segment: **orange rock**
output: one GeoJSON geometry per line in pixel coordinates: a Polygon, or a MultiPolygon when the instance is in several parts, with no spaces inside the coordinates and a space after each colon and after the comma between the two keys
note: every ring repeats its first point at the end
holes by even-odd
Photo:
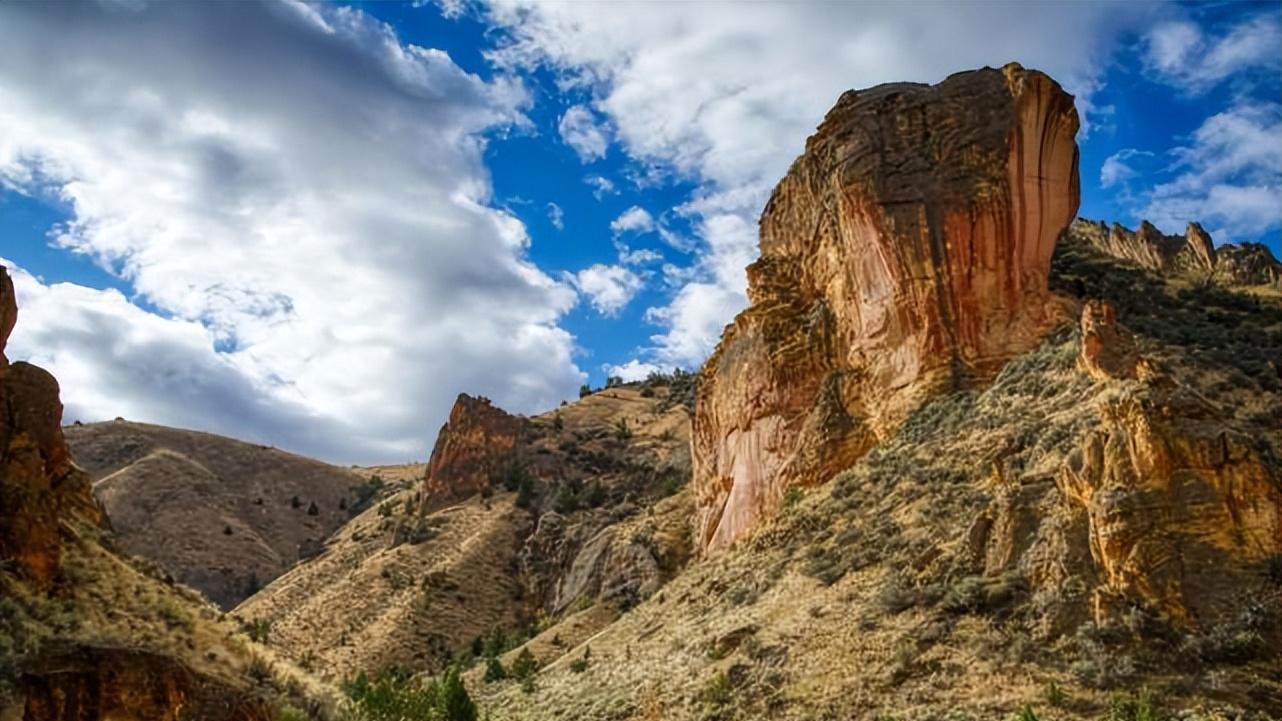
{"type": "Polygon", "coordinates": [[[1090,551],[1102,582],[1094,596],[1094,613],[1101,622],[1138,600],[1178,622],[1193,624],[1229,603],[1260,562],[1282,551],[1282,489],[1249,434],[1237,430],[1209,402],[1165,376],[1157,376],[1141,386],[1132,386],[1101,404],[1098,428],[1087,434],[1060,471],[1056,482],[1069,502],[1087,511],[1090,551]]]}
{"type": "Polygon", "coordinates": [[[478,492],[489,483],[490,475],[514,456],[525,420],[493,405],[489,399],[460,394],[451,410],[449,418],[439,433],[430,458],[424,487],[426,497],[458,497],[478,492]]]}
{"type": "MultiPolygon", "coordinates": [[[[48,587],[58,569],[60,558],[60,519],[69,514],[77,514],[95,523],[102,523],[102,513],[93,499],[89,477],[70,461],[61,430],[62,409],[57,381],[44,370],[23,362],[11,363],[0,353],[0,560],[12,560],[40,588],[48,587]]],[[[16,318],[16,304],[12,283],[5,270],[0,267],[0,347],[4,346],[16,318]]]]}
{"type": "Polygon", "coordinates": [[[1055,240],[1075,215],[1079,200],[1075,135],[1079,124],[1072,98],[1047,76],[1012,64],[1001,70],[986,69],[958,74],[935,86],[900,83],[842,95],[775,190],[761,218],[760,258],[748,268],[750,306],[729,326],[702,372],[693,431],[694,477],[699,545],[706,550],[726,545],[749,531],[776,508],[788,485],[821,483],[857,459],[932,393],[991,375],[1005,360],[1032,347],[1047,328],[1064,317],[1046,287],[1055,240]]]}
{"type": "Polygon", "coordinates": [[[1116,323],[1116,310],[1109,303],[1093,300],[1084,303],[1081,319],[1082,342],[1079,357],[1079,366],[1090,375],[1100,380],[1110,378],[1134,378],[1140,358],[1136,350],[1133,337],[1125,328],[1116,323]]]}

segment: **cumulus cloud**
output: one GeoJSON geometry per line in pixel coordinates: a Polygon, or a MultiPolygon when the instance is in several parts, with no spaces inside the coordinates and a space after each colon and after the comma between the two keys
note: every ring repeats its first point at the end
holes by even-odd
{"type": "Polygon", "coordinates": [[[560,120],[558,129],[562,138],[578,155],[583,163],[588,163],[606,157],[609,141],[605,128],[598,124],[591,110],[582,104],[569,107],[560,120]]]}
{"type": "Polygon", "coordinates": [[[1270,12],[1240,22],[1226,29],[1216,37],[1211,37],[1196,23],[1186,19],[1164,21],[1155,25],[1145,36],[1145,65],[1152,74],[1165,81],[1193,93],[1203,92],[1218,83],[1244,72],[1262,68],[1275,71],[1282,66],[1282,13],[1270,12]]]}
{"type": "Polygon", "coordinates": [[[627,268],[617,265],[595,264],[567,277],[581,293],[587,296],[593,308],[599,313],[606,316],[616,316],[644,286],[644,280],[638,275],[627,268]]]}
{"type": "Polygon", "coordinates": [[[137,296],[23,280],[24,319],[11,344],[14,357],[32,356],[61,378],[69,407],[84,421],[120,415],[261,438],[335,461],[371,461],[424,456],[457,391],[480,392],[515,410],[537,410],[569,397],[584,377],[571,359],[575,341],[557,322],[577,302],[573,288],[548,276],[525,257],[529,239],[520,220],[493,206],[482,154],[487,131],[526,123],[521,111],[530,101],[521,82],[502,74],[487,82],[458,68],[444,52],[403,43],[389,27],[350,7],[280,3],[152,3],[133,11],[70,3],[0,3],[0,184],[26,192],[53,192],[70,208],[71,218],[52,234],[58,247],[91,257],[129,283],[137,296]]]}
{"type": "Polygon", "coordinates": [[[843,90],[902,80],[935,82],[960,69],[1018,61],[1049,72],[1073,92],[1088,124],[1097,112],[1091,98],[1098,90],[1116,38],[1150,23],[1153,4],[1036,3],[996,2],[962,5],[944,2],[815,4],[749,3],[729,14],[718,4],[676,3],[659,12],[645,2],[544,4],[530,0],[492,0],[486,11],[490,22],[505,33],[490,57],[501,69],[551,68],[563,86],[575,86],[593,92],[592,108],[608,117],[616,141],[630,157],[637,180],[678,178],[698,185],[684,212],[704,234],[692,239],[697,257],[667,306],[652,309],[648,317],[664,326],[648,356],[653,360],[694,366],[710,351],[722,327],[745,302],[743,264],[755,256],[755,222],[771,188],[802,148],[805,139],[843,90]],[[994,28],[1013,28],[1020,32],[994,32],[994,28]]]}
{"type": "Polygon", "coordinates": [[[646,210],[638,206],[632,206],[610,223],[611,230],[615,233],[635,232],[640,233],[649,232],[655,230],[655,223],[652,215],[646,210]]]}
{"type": "Polygon", "coordinates": [[[1174,178],[1169,181],[1157,184],[1143,194],[1144,203],[1139,213],[1164,229],[1181,228],[1188,220],[1199,220],[1212,229],[1217,242],[1256,240],[1262,234],[1282,227],[1282,104],[1244,102],[1211,116],[1193,133],[1188,144],[1172,149],[1174,178]]]}
{"type": "Polygon", "coordinates": [[[661,373],[671,370],[652,363],[647,363],[633,359],[621,365],[610,365],[606,367],[607,377],[616,377],[627,383],[642,381],[655,373],[661,373]]]}

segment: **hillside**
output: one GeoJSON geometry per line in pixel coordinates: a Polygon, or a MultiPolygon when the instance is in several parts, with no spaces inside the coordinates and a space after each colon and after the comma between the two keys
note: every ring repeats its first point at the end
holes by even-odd
{"type": "Polygon", "coordinates": [[[119,552],[100,506],[92,499],[89,475],[70,461],[60,424],[62,411],[57,381],[42,369],[23,362],[10,363],[1,352],[18,316],[13,286],[6,270],[0,267],[0,719],[19,721],[179,721],[271,721],[295,706],[307,708],[313,718],[331,718],[341,704],[335,693],[252,641],[201,596],[190,589],[159,578],[152,567],[119,552]]]}
{"type": "MultiPolygon", "coordinates": [[[[612,387],[532,419],[511,416],[483,400],[461,395],[425,473],[414,487],[398,491],[348,523],[326,543],[322,553],[296,567],[235,609],[236,616],[270,627],[269,644],[338,681],[393,666],[436,671],[471,649],[473,642],[495,629],[524,633],[603,603],[605,608],[585,615],[605,623],[655,590],[683,564],[688,553],[685,529],[690,506],[679,491],[689,473],[687,408],[671,396],[670,385],[612,387]],[[498,432],[509,433],[508,443],[492,442],[498,432]]],[[[381,469],[390,478],[397,469],[381,469]]]]}
{"type": "Polygon", "coordinates": [[[230,608],[310,554],[368,500],[367,481],[353,472],[271,448],[210,434],[119,420],[66,427],[65,434],[73,460],[88,472],[94,484],[94,494],[106,512],[122,550],[154,562],[177,581],[197,589],[223,608],[230,608]]]}
{"type": "Polygon", "coordinates": [[[480,685],[482,704],[498,719],[619,719],[1007,718],[1029,704],[1039,718],[1131,718],[1143,707],[1154,717],[1185,709],[1197,718],[1282,718],[1282,586],[1275,523],[1261,527],[1282,499],[1282,387],[1274,360],[1282,356],[1282,304],[1222,287],[1189,288],[1184,277],[1164,277],[1103,255],[1075,237],[1061,241],[1050,283],[1115,303],[1119,321],[1135,329],[1138,350],[1167,370],[1155,380],[1092,377],[1081,365],[1083,331],[1074,322],[1055,329],[1037,348],[1010,361],[990,386],[940,396],[912,414],[895,435],[831,480],[791,494],[780,514],[734,548],[692,566],[647,602],[589,641],[549,659],[529,694],[510,681],[480,685]],[[1228,507],[1208,505],[1186,460],[1172,472],[1184,490],[1122,498],[1122,508],[1141,503],[1134,522],[1114,510],[1110,538],[1132,538],[1122,562],[1133,568],[1154,552],[1186,567],[1181,595],[1197,617],[1192,627],[1156,603],[1126,602],[1097,620],[1094,587],[1107,582],[1102,566],[1111,547],[1091,542],[1089,514],[1070,496],[1065,475],[1098,431],[1109,428],[1107,410],[1136,402],[1173,410],[1194,397],[1198,413],[1159,430],[1180,433],[1159,444],[1179,453],[1204,439],[1237,446],[1244,466],[1228,507]],[[1216,568],[1225,557],[1204,546],[1233,527],[1257,548],[1240,569],[1216,568]],[[577,673],[570,662],[590,658],[577,673]]]}

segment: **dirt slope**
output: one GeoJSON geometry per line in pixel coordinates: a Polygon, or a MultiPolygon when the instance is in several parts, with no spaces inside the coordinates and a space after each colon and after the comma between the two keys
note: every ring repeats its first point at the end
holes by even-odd
{"type": "Polygon", "coordinates": [[[123,421],[67,426],[65,433],[72,457],[92,475],[95,495],[105,509],[123,550],[154,562],[179,581],[198,589],[223,608],[230,608],[319,547],[321,542],[351,517],[350,510],[359,504],[365,479],[354,472],[278,450],[205,433],[123,421]]]}

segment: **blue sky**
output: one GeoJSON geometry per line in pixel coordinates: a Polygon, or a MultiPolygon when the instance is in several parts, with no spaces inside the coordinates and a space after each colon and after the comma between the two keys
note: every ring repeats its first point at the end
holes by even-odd
{"type": "Polygon", "coordinates": [[[171,6],[130,3],[0,5],[0,259],[16,269],[24,316],[9,353],[48,366],[62,381],[69,420],[125,417],[227,433],[347,463],[423,458],[456,393],[481,393],[516,411],[535,412],[575,395],[579,383],[699,363],[743,301],[743,268],[755,252],[755,218],[770,189],[840,91],[894,80],[937,81],[953,71],[1014,60],[1049,72],[1075,94],[1085,123],[1081,137],[1082,216],[1136,225],[1144,217],[1177,234],[1190,219],[1202,222],[1218,241],[1260,241],[1282,256],[1282,13],[1276,4],[1071,3],[751,4],[727,14],[724,3],[545,4],[526,1],[306,5],[287,2],[171,6]]]}

